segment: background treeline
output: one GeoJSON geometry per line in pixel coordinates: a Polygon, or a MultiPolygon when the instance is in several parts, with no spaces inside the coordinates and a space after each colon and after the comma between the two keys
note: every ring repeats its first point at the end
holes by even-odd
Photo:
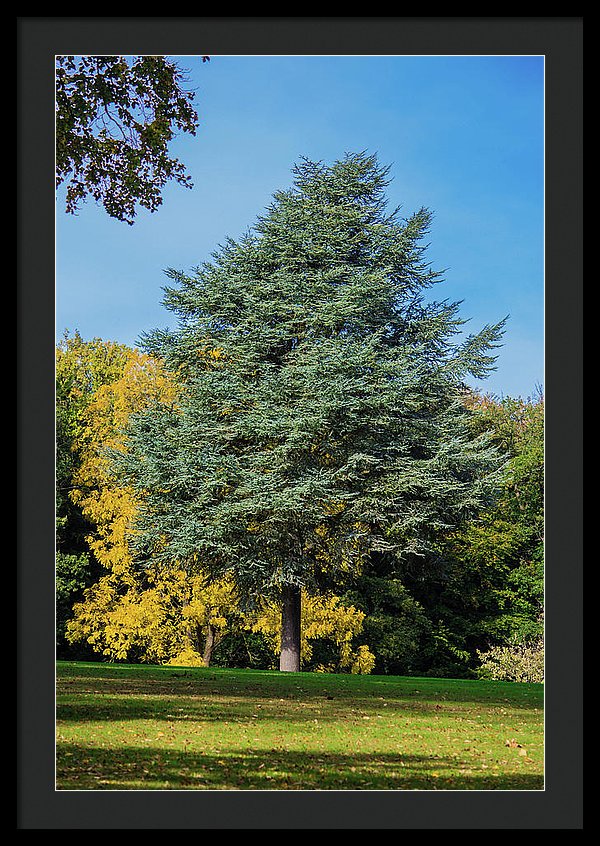
{"type": "MultiPolygon", "coordinates": [[[[56,540],[57,658],[264,668],[275,667],[280,631],[279,610],[268,602],[241,610],[233,586],[226,579],[211,581],[176,568],[138,571],[128,544],[128,528],[137,505],[134,492],[122,486],[111,471],[110,452],[126,450],[123,432],[130,415],[154,401],[174,402],[178,389],[162,369],[160,361],[122,344],[98,339],[84,341],[78,333],[66,335],[56,348],[56,540]]],[[[509,460],[493,506],[438,539],[434,553],[399,559],[390,553],[371,554],[359,575],[349,576],[337,593],[305,595],[302,613],[302,670],[461,677],[481,676],[532,681],[543,680],[543,470],[544,398],[499,398],[466,393],[474,433],[487,431],[509,460]]]]}

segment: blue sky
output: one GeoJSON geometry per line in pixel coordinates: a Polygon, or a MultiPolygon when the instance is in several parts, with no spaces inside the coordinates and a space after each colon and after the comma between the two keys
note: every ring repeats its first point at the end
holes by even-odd
{"type": "Polygon", "coordinates": [[[59,191],[56,218],[56,339],[78,330],[86,340],[96,337],[136,345],[141,334],[155,327],[173,325],[174,318],[161,304],[166,267],[188,270],[208,259],[219,244],[248,230],[269,203],[274,191],[290,186],[292,166],[302,157],[331,163],[348,152],[376,153],[381,164],[390,166],[389,204],[408,216],[424,205],[434,213],[427,256],[434,269],[444,270],[443,279],[432,291],[436,299],[460,300],[469,333],[510,314],[496,372],[474,386],[499,396],[530,396],[544,383],[544,61],[542,56],[212,56],[210,62],[189,56],[175,58],[188,72],[188,86],[196,91],[195,105],[201,119],[198,135],[177,137],[170,150],[185,164],[195,186],[191,191],[175,184],[165,187],[163,204],[156,213],[139,212],[133,227],[112,219],[89,199],[76,216],[66,215],[59,191]]]}

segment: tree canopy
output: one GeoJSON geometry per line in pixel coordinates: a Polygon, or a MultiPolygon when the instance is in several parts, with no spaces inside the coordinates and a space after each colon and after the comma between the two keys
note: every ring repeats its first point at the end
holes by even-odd
{"type": "Polygon", "coordinates": [[[161,190],[170,179],[191,188],[191,180],[182,163],[169,154],[169,144],[178,131],[195,135],[200,120],[193,106],[194,93],[183,89],[184,74],[174,62],[163,56],[58,56],[56,62],[56,186],[66,183],[66,211],[74,214],[88,195],[101,204],[111,217],[133,224],[138,206],[153,212],[162,204],[161,190]]]}
{"type": "Polygon", "coordinates": [[[173,404],[156,403],[130,418],[126,451],[115,456],[115,468],[140,496],[133,540],[139,562],[208,570],[216,578],[231,576],[246,599],[272,594],[283,602],[282,670],[299,668],[300,589],[335,584],[375,551],[388,550],[401,557],[425,554],[435,535],[480,509],[495,488],[502,460],[485,433],[474,434],[464,399],[464,380],[470,374],[482,379],[494,364],[493,349],[502,337],[503,319],[463,339],[459,302],[425,300],[425,292],[441,279],[425,262],[423,241],[432,216],[423,208],[407,219],[387,210],[388,171],[371,154],[348,155],[330,166],[303,160],[295,168],[292,188],[275,193],[271,206],[242,239],[228,241],[191,274],[169,269],[164,304],[179,317],[177,330],[149,332],[144,338],[145,350],[161,359],[183,388],[173,404]]]}

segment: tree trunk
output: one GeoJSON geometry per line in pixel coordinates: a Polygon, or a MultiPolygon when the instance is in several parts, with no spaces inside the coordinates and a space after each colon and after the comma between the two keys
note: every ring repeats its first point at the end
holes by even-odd
{"type": "Polygon", "coordinates": [[[210,664],[213,650],[215,646],[215,630],[209,623],[204,647],[203,660],[205,666],[209,668],[210,664]]]}
{"type": "Polygon", "coordinates": [[[284,585],[282,591],[282,619],[280,665],[280,671],[291,672],[300,672],[300,644],[301,622],[301,589],[295,585],[284,585]]]}

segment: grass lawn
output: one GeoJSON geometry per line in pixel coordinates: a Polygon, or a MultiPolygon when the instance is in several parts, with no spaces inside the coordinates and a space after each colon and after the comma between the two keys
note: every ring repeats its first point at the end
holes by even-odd
{"type": "Polygon", "coordinates": [[[543,685],[442,679],[271,672],[267,671],[59,662],[57,666],[57,790],[543,790],[543,685]]]}

